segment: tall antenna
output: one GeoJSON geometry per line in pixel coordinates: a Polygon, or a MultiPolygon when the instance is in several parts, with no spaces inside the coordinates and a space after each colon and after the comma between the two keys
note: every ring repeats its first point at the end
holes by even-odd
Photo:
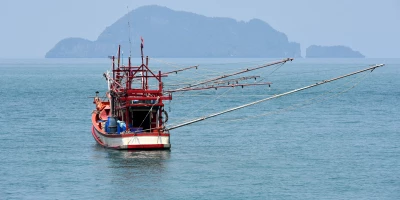
{"type": "Polygon", "coordinates": [[[129,35],[129,57],[131,57],[131,50],[132,46],[131,41],[131,35],[130,20],[129,8],[127,5],[127,13],[128,21],[129,35]]]}

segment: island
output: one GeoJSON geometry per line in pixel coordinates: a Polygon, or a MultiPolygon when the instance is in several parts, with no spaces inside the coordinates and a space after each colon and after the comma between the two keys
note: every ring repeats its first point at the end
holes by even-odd
{"type": "Polygon", "coordinates": [[[306,50],[306,58],[365,58],[365,56],[359,52],[355,51],[350,48],[346,46],[339,45],[335,46],[324,46],[310,45],[306,50]]]}
{"type": "Polygon", "coordinates": [[[140,38],[144,37],[144,48],[145,54],[154,57],[168,57],[191,58],[202,57],[206,58],[213,57],[257,57],[264,58],[301,57],[300,43],[290,42],[285,34],[274,29],[267,23],[258,19],[253,19],[247,22],[234,20],[230,18],[212,17],[208,17],[193,13],[181,11],[175,11],[165,7],[152,5],[150,6],[143,6],[129,12],[104,30],[95,41],[88,40],[83,38],[66,38],[60,41],[51,49],[45,55],[46,58],[103,58],[110,55],[114,55],[119,44],[122,44],[122,50],[126,55],[132,52],[132,57],[140,57],[140,38]]]}

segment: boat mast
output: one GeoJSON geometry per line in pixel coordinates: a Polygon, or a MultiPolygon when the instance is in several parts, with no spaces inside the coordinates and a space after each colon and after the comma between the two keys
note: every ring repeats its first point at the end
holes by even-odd
{"type": "Polygon", "coordinates": [[[148,56],[144,57],[143,50],[143,43],[141,43],[141,50],[143,61],[140,66],[132,66],[131,56],[128,57],[128,62],[127,66],[120,63],[121,47],[118,48],[118,62],[113,65],[113,76],[105,75],[106,78],[112,83],[109,90],[110,96],[111,117],[114,121],[123,120],[128,127],[132,119],[134,109],[135,110],[145,109],[149,108],[149,111],[143,121],[147,119],[147,115],[151,115],[150,119],[156,116],[153,116],[152,108],[155,107],[160,110],[159,114],[157,116],[150,124],[150,129],[155,128],[161,130],[158,126],[163,124],[160,117],[160,122],[158,122],[158,116],[161,116],[161,112],[164,105],[162,100],[172,100],[172,94],[164,95],[163,91],[162,77],[167,77],[167,75],[162,75],[160,70],[156,76],[148,67],[149,63],[148,56]],[[149,85],[150,80],[158,80],[158,89],[149,85]],[[157,123],[156,127],[151,125],[151,123],[157,123]],[[137,79],[137,84],[132,85],[137,79]]]}
{"type": "Polygon", "coordinates": [[[119,70],[120,67],[120,57],[121,51],[121,47],[122,46],[118,45],[118,64],[117,62],[118,66],[117,66],[119,70]]]}
{"type": "Polygon", "coordinates": [[[142,37],[141,38],[141,52],[142,66],[144,63],[144,58],[143,53],[144,41],[142,37]]]}
{"type": "Polygon", "coordinates": [[[273,99],[277,98],[294,93],[314,87],[338,80],[347,77],[360,73],[371,70],[371,72],[376,68],[384,66],[384,64],[380,64],[362,70],[351,73],[341,76],[327,80],[322,81],[311,85],[293,90],[277,95],[256,101],[240,106],[229,109],[203,117],[196,119],[168,128],[165,129],[168,130],[168,131],[174,129],[191,124],[210,118],[214,117],[233,111],[240,109],[257,104],[263,102],[273,99]]]}
{"type": "MultiPolygon", "coordinates": [[[[116,110],[115,99],[115,89],[117,88],[113,88],[116,86],[114,84],[109,92],[110,92],[111,99],[110,101],[111,113],[111,117],[116,117],[115,108],[116,110]]],[[[122,46],[118,45],[118,50],[117,67],[118,72],[120,68],[120,61],[121,47],[122,46]]],[[[115,72],[115,66],[113,61],[113,79],[114,83],[116,79],[115,72]]],[[[117,77],[119,80],[119,76],[117,73],[117,77]]],[[[114,57],[113,55],[113,59],[114,61],[114,57]]]]}

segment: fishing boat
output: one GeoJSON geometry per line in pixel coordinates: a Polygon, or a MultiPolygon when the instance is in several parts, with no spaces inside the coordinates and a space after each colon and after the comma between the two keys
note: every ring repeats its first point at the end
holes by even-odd
{"type": "Polygon", "coordinates": [[[161,74],[161,71],[155,73],[148,68],[148,56],[144,62],[143,53],[143,43],[142,46],[142,62],[140,66],[132,66],[130,57],[129,57],[127,66],[121,65],[121,46],[118,47],[118,57],[112,56],[112,72],[103,74],[108,84],[108,90],[105,98],[100,98],[97,91],[93,103],[97,106],[92,115],[92,134],[97,143],[107,148],[122,149],[167,149],[171,148],[169,131],[165,129],[164,124],[168,120],[168,116],[165,110],[163,101],[172,100],[172,95],[163,95],[163,87],[162,78],[167,75],[161,74]],[[150,85],[156,85],[156,87],[150,87],[150,85]]]}
{"type": "Polygon", "coordinates": [[[172,101],[172,94],[178,92],[224,88],[264,85],[270,86],[271,82],[260,82],[249,84],[239,84],[239,81],[248,79],[257,78],[257,76],[251,76],[235,78],[227,78],[252,71],[288,62],[294,59],[288,58],[251,68],[247,68],[239,71],[205,80],[201,80],[183,87],[167,90],[164,87],[163,79],[170,74],[199,67],[194,66],[163,73],[161,71],[153,72],[149,66],[149,57],[144,58],[143,51],[143,40],[142,38],[141,49],[141,64],[138,66],[132,66],[130,56],[126,66],[121,64],[121,46],[119,46],[117,56],[110,56],[112,63],[112,71],[102,74],[107,81],[108,89],[104,97],[100,97],[97,91],[93,102],[96,107],[92,114],[92,134],[96,142],[105,148],[120,149],[170,149],[170,131],[174,129],[188,125],[260,103],[315,87],[360,73],[369,71],[371,72],[376,68],[384,66],[384,64],[374,65],[362,70],[351,73],[327,80],[324,80],[313,84],[252,102],[194,119],[189,120],[173,126],[165,126],[169,116],[164,108],[164,101],[172,101]]]}

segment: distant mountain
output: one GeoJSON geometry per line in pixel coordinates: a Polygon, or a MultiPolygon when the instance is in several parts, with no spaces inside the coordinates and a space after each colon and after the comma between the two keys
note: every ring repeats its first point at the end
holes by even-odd
{"type": "Polygon", "coordinates": [[[323,46],[311,45],[313,46],[309,46],[306,50],[306,58],[365,58],[365,56],[360,53],[360,52],[352,50],[351,48],[344,46],[339,46],[341,45],[335,46],[323,46]]]}
{"type": "Polygon", "coordinates": [[[143,36],[144,40],[145,54],[154,57],[301,57],[300,44],[293,42],[289,42],[287,36],[283,33],[279,32],[263,21],[256,19],[245,22],[227,18],[207,17],[192,13],[180,11],[174,11],[166,7],[154,6],[144,6],[132,11],[118,20],[113,24],[105,29],[99,36],[96,41],[92,41],[80,38],[66,38],[57,43],[45,56],[47,58],[73,58],[84,57],[88,58],[99,57],[106,57],[109,55],[115,55],[118,44],[121,44],[126,56],[129,51],[129,35],[131,35],[132,43],[132,56],[136,57],[140,56],[140,37],[143,36]]]}

